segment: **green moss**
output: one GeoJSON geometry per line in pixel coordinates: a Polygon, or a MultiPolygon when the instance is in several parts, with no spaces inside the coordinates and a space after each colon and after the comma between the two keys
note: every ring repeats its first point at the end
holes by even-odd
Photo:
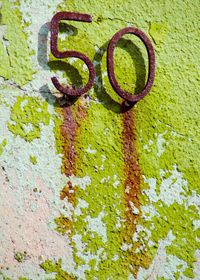
{"type": "Polygon", "coordinates": [[[15,259],[20,263],[24,261],[26,256],[26,253],[22,252],[24,253],[18,252],[16,252],[14,256],[15,259]]]}
{"type": "Polygon", "coordinates": [[[63,144],[64,140],[61,133],[61,127],[63,123],[62,111],[61,109],[57,109],[57,113],[54,117],[53,119],[54,123],[54,130],[53,128],[55,138],[56,146],[56,150],[58,154],[62,154],[63,152],[63,144]]]}
{"type": "MultiPolygon", "coordinates": [[[[167,254],[173,255],[187,263],[188,267],[183,273],[188,277],[193,277],[194,254],[199,246],[196,237],[200,234],[194,228],[192,223],[197,217],[196,208],[186,207],[190,197],[195,191],[199,195],[200,161],[198,154],[200,147],[198,128],[199,124],[199,70],[196,57],[199,57],[199,48],[196,39],[199,35],[198,6],[198,1],[194,1],[194,6],[187,2],[176,0],[172,11],[170,3],[161,7],[150,1],[146,5],[141,1],[136,3],[129,1],[123,2],[118,0],[113,4],[109,1],[101,0],[93,5],[88,1],[77,2],[73,1],[60,3],[59,10],[71,10],[79,12],[90,12],[93,17],[93,24],[72,22],[73,36],[68,36],[66,40],[58,42],[61,49],[65,47],[83,52],[95,62],[97,77],[93,91],[88,92],[90,103],[87,108],[83,99],[71,106],[75,116],[79,104],[87,111],[86,120],[82,120],[79,133],[76,138],[75,145],[77,153],[77,176],[82,177],[88,175],[91,179],[91,185],[84,190],[77,188],[76,197],[84,200],[89,204],[88,208],[82,210],[82,215],[73,217],[72,236],[80,233],[84,247],[83,252],[79,252],[73,241],[75,268],[85,264],[84,256],[93,253],[95,257],[90,261],[90,269],[87,273],[87,279],[100,278],[127,279],[130,272],[137,273],[138,267],[148,267],[149,263],[146,259],[144,251],[153,259],[157,252],[161,240],[165,239],[171,229],[175,237],[171,244],[166,248],[167,254]],[[160,174],[161,170],[166,170],[165,178],[169,177],[175,165],[188,183],[188,190],[185,186],[184,203],[174,203],[168,207],[163,201],[152,202],[150,197],[143,194],[140,204],[154,207],[158,214],[148,221],[138,219],[137,223],[142,226],[151,233],[150,239],[156,244],[153,248],[148,245],[148,237],[145,231],[138,234],[139,239],[138,244],[147,245],[141,253],[131,255],[138,246],[132,242],[133,250],[123,251],[121,246],[127,238],[125,234],[134,234],[125,232],[126,224],[126,210],[123,185],[124,179],[124,166],[122,142],[122,119],[120,113],[119,98],[110,86],[106,72],[106,50],[108,42],[116,31],[128,25],[138,27],[151,36],[155,42],[156,60],[157,65],[155,82],[150,94],[135,107],[137,148],[140,156],[139,161],[143,176],[156,179],[156,196],[160,195],[160,186],[164,179],[160,174]],[[102,218],[107,234],[107,241],[88,226],[88,217],[95,218],[102,212],[106,213],[102,218]],[[116,190],[113,186],[115,174],[120,182],[116,190]],[[164,141],[162,152],[158,140],[161,134],[164,141]],[[98,256],[99,262],[98,266],[95,258],[102,248],[102,253],[98,256]],[[89,146],[95,153],[86,152],[89,146]],[[121,229],[115,226],[120,219],[121,229]],[[119,259],[113,261],[115,255],[119,259]],[[134,5],[134,15],[131,9],[134,5]],[[148,150],[144,147],[149,144],[148,150]],[[133,272],[130,266],[134,266],[133,272]]],[[[132,36],[122,38],[115,50],[115,68],[116,76],[121,86],[131,93],[140,91],[144,86],[147,73],[147,56],[143,45],[132,36]]],[[[77,71],[58,62],[55,69],[61,67],[65,72],[69,83],[73,84],[75,76],[78,87],[86,82],[87,75],[83,73],[82,65],[77,60],[73,65],[77,71]]],[[[62,120],[58,119],[55,129],[59,150],[62,154],[62,140],[59,135],[59,131],[62,120]]],[[[182,277],[182,268],[178,266],[175,277],[182,277]]],[[[141,187],[144,190],[150,187],[143,183],[141,187]]],[[[168,279],[166,274],[159,279],[168,279]]],[[[56,270],[55,266],[52,271],[56,270]]]]}
{"type": "Polygon", "coordinates": [[[10,77],[10,65],[9,58],[6,52],[6,50],[4,46],[3,41],[1,41],[0,44],[0,54],[2,58],[2,63],[0,67],[0,76],[4,77],[5,79],[9,79],[10,77]]]}
{"type": "Polygon", "coordinates": [[[184,274],[186,277],[190,278],[194,278],[194,276],[193,267],[189,267],[185,269],[184,274]]]}
{"type": "MultiPolygon", "coordinates": [[[[185,202],[182,206],[177,203],[168,207],[160,201],[154,204],[155,209],[158,211],[159,215],[154,217],[150,222],[144,222],[145,227],[151,230],[152,235],[150,239],[158,245],[159,241],[165,238],[171,228],[175,238],[171,246],[167,249],[167,253],[174,255],[178,258],[185,261],[189,267],[184,274],[188,272],[187,277],[193,278],[193,267],[195,260],[194,256],[196,251],[199,246],[197,239],[199,235],[198,231],[193,229],[193,221],[198,219],[195,207],[192,209],[186,207],[187,201],[195,191],[198,196],[199,192],[198,186],[200,175],[198,167],[200,163],[197,153],[200,147],[197,134],[196,136],[197,110],[198,102],[189,95],[184,95],[184,99],[186,103],[190,102],[190,109],[186,112],[185,106],[180,96],[184,90],[183,88],[178,89],[174,95],[173,84],[169,81],[172,74],[178,81],[177,70],[168,67],[164,69],[157,68],[157,74],[152,99],[147,97],[145,102],[141,102],[138,106],[137,112],[138,132],[139,138],[143,140],[138,141],[138,145],[140,149],[140,165],[144,175],[148,178],[156,178],[156,192],[159,196],[161,182],[168,177],[173,169],[174,164],[178,164],[177,169],[183,175],[183,179],[187,180],[188,187],[182,186],[185,191],[185,202]],[[167,132],[162,136],[168,145],[164,145],[164,153],[158,158],[157,136],[163,132],[167,132]],[[150,139],[153,143],[150,150],[144,149],[144,144],[148,143],[150,139]],[[154,96],[154,92],[163,93],[157,100],[154,96]],[[165,178],[160,175],[160,170],[166,170],[165,178]],[[153,222],[154,230],[151,229],[153,222]],[[189,125],[187,119],[191,120],[189,125]],[[173,115],[176,110],[176,117],[173,115]],[[193,114],[193,118],[189,117],[193,114]]],[[[148,198],[143,197],[142,203],[148,205],[148,198]]],[[[156,254],[157,249],[153,250],[151,247],[152,257],[156,254]]],[[[177,267],[177,272],[182,271],[177,267]]],[[[144,189],[148,186],[144,185],[144,189]]]]}
{"type": "Polygon", "coordinates": [[[41,268],[45,270],[47,274],[50,273],[55,272],[56,274],[55,278],[53,279],[58,280],[71,280],[75,279],[74,277],[70,276],[64,271],[63,271],[61,267],[62,263],[62,261],[60,260],[56,261],[58,262],[53,263],[52,261],[48,260],[47,260],[41,264],[41,268]]]}
{"type": "Polygon", "coordinates": [[[0,270],[0,276],[2,276],[2,279],[5,280],[13,280],[11,278],[4,276],[2,272],[0,270]]]}
{"type": "Polygon", "coordinates": [[[56,229],[56,231],[62,234],[63,235],[68,231],[71,229],[71,221],[67,218],[62,215],[59,217],[55,218],[55,220],[54,220],[57,226],[56,229]]]}
{"type": "Polygon", "coordinates": [[[180,272],[175,272],[175,274],[174,275],[176,280],[180,279],[180,272]]]}
{"type": "Polygon", "coordinates": [[[29,158],[33,165],[37,164],[37,159],[34,155],[33,157],[31,154],[29,158]]]}
{"type": "MultiPolygon", "coordinates": [[[[92,180],[91,185],[87,186],[86,191],[78,189],[75,197],[83,199],[89,204],[88,208],[82,210],[82,215],[77,218],[74,224],[74,232],[82,235],[82,241],[85,245],[83,254],[92,254],[96,255],[98,250],[102,247],[102,252],[99,257],[99,269],[97,272],[94,259],[91,263],[91,269],[88,273],[87,278],[94,276],[99,277],[103,274],[105,278],[113,276],[120,277],[127,275],[121,260],[123,253],[120,249],[123,241],[120,235],[121,229],[116,228],[117,221],[124,219],[125,206],[123,186],[123,169],[124,165],[122,151],[120,155],[118,151],[122,150],[120,137],[121,133],[121,118],[113,112],[109,112],[103,105],[92,103],[88,112],[87,121],[83,122],[77,142],[76,146],[79,150],[80,158],[78,162],[78,176],[82,177],[88,175],[92,180]],[[86,218],[92,219],[97,218],[103,212],[102,221],[106,229],[107,240],[93,230],[87,227],[86,218]],[[85,152],[90,144],[92,150],[96,151],[95,154],[85,152]],[[121,181],[117,187],[114,187],[114,183],[119,177],[121,181]],[[116,254],[120,258],[116,261],[111,261],[116,254]],[[106,256],[104,260],[104,255],[106,256]]],[[[85,261],[79,257],[75,257],[77,265],[85,261]]],[[[78,254],[75,243],[75,253],[78,254]]]]}
{"type": "Polygon", "coordinates": [[[158,45],[164,42],[168,33],[168,28],[165,22],[164,23],[160,22],[151,22],[150,25],[149,33],[156,44],[158,45]]]}
{"type": "Polygon", "coordinates": [[[3,280],[13,280],[11,278],[3,276],[3,280]]]}
{"type": "Polygon", "coordinates": [[[5,138],[0,145],[0,157],[3,153],[5,145],[6,147],[7,141],[5,138]]]}
{"type": "MultiPolygon", "coordinates": [[[[87,273],[87,279],[94,277],[100,277],[122,279],[128,277],[130,270],[129,264],[136,262],[134,254],[129,258],[129,253],[120,249],[126,239],[124,235],[126,226],[125,222],[126,216],[126,205],[124,195],[124,182],[125,178],[124,169],[124,159],[122,141],[122,116],[120,113],[119,98],[110,86],[106,72],[106,50],[108,41],[116,31],[125,26],[126,18],[119,21],[113,20],[111,26],[103,17],[105,6],[107,3],[100,1],[98,5],[99,12],[97,16],[94,5],[91,12],[94,20],[92,24],[72,22],[73,36],[68,36],[66,40],[59,41],[59,46],[61,50],[68,45],[73,49],[80,51],[95,61],[96,66],[97,80],[94,86],[94,91],[89,92],[89,97],[91,101],[89,107],[85,104],[84,99],[81,98],[71,107],[77,122],[79,121],[77,112],[80,107],[87,112],[85,121],[81,120],[79,133],[77,135],[75,143],[77,155],[76,162],[78,177],[90,176],[92,182],[85,192],[77,187],[76,196],[77,199],[81,198],[89,204],[88,209],[81,209],[83,215],[75,216],[72,229],[72,238],[75,233],[81,235],[83,244],[85,245],[82,256],[76,247],[76,243],[73,241],[74,253],[74,259],[77,267],[85,264],[84,255],[93,254],[94,258],[90,262],[90,269],[87,273]],[[88,227],[87,217],[96,219],[102,212],[106,214],[102,217],[102,221],[106,228],[107,242],[103,237],[93,230],[88,227]],[[94,154],[87,152],[89,146],[96,151],[94,154]],[[97,263],[95,259],[99,250],[102,250],[97,263]],[[116,223],[121,223],[121,227],[117,228],[116,223]],[[119,180],[119,185],[115,186],[116,180],[119,180]],[[102,13],[101,18],[98,16],[102,13]]],[[[121,86],[132,93],[140,91],[144,85],[146,74],[145,65],[147,56],[143,45],[133,35],[120,41],[115,52],[115,57],[116,65],[115,69],[117,78],[121,86]],[[130,42],[131,37],[135,44],[130,42]]],[[[71,65],[77,69],[79,74],[70,75],[65,67],[66,76],[69,80],[70,84],[73,84],[73,76],[79,81],[77,87],[86,82],[87,76],[78,60],[71,65]]],[[[77,4],[68,3],[67,9],[78,10],[77,4]]],[[[62,3],[58,10],[66,10],[66,3],[62,3]]],[[[83,12],[89,4],[85,2],[82,8],[83,12]]],[[[109,7],[107,11],[112,13],[109,7]]],[[[63,66],[59,62],[57,65],[63,66]]]]}
{"type": "MultiPolygon", "coordinates": [[[[149,223],[148,228],[152,223],[156,225],[155,229],[151,231],[151,239],[157,244],[167,236],[168,232],[171,230],[175,238],[171,245],[166,247],[166,251],[168,254],[177,256],[177,258],[181,259],[192,266],[192,265],[196,260],[194,257],[195,252],[199,245],[199,243],[196,238],[199,234],[198,230],[194,229],[192,221],[198,219],[198,212],[197,208],[193,209],[194,208],[190,206],[186,211],[184,205],[180,205],[175,203],[168,207],[161,202],[159,207],[155,202],[156,209],[160,215],[152,218],[152,219],[149,223]]],[[[191,268],[185,271],[191,272],[191,268]]],[[[177,267],[178,270],[182,267],[177,267]]]]}
{"type": "Polygon", "coordinates": [[[18,96],[16,102],[12,108],[11,111],[11,122],[8,123],[8,127],[11,132],[16,136],[18,135],[23,138],[27,141],[31,141],[35,139],[40,137],[41,131],[41,124],[48,125],[49,125],[50,119],[50,115],[48,111],[48,103],[44,102],[39,99],[31,97],[24,97],[18,96]]]}
{"type": "Polygon", "coordinates": [[[17,6],[18,1],[11,2],[6,0],[2,0],[2,7],[1,11],[2,17],[1,24],[6,26],[5,34],[4,35],[4,40],[0,44],[0,54],[3,60],[0,67],[0,75],[6,79],[10,79],[14,82],[20,86],[22,86],[28,82],[32,80],[32,76],[35,71],[33,70],[31,61],[30,57],[33,53],[29,50],[27,42],[27,37],[24,31],[24,28],[22,24],[22,19],[21,15],[17,6]]]}

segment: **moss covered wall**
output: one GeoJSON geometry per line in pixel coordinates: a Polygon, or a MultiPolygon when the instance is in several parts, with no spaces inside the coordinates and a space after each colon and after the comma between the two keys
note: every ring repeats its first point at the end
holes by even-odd
{"type": "MultiPolygon", "coordinates": [[[[199,8],[199,1],[167,1],[155,0],[137,1],[41,0],[2,0],[1,4],[0,33],[0,227],[0,279],[42,279],[100,279],[104,280],[139,279],[165,280],[182,279],[200,279],[200,231],[199,208],[200,204],[199,183],[200,179],[199,160],[200,97],[199,8]],[[142,29],[151,40],[155,50],[156,60],[156,72],[154,84],[149,94],[128,111],[124,112],[121,100],[113,90],[109,82],[106,65],[106,52],[109,41],[119,29],[132,26],[142,29]],[[96,74],[94,86],[90,91],[76,100],[68,99],[57,92],[51,82],[51,76],[57,76],[63,84],[72,84],[78,87],[87,83],[88,71],[83,62],[73,58],[58,60],[50,52],[49,22],[57,11],[73,11],[92,14],[93,23],[65,22],[60,23],[59,50],[77,50],[87,55],[94,63],[96,74]]],[[[115,73],[121,87],[136,94],[142,90],[147,79],[148,65],[147,53],[141,41],[132,35],[126,35],[119,42],[115,50],[115,73]]]]}

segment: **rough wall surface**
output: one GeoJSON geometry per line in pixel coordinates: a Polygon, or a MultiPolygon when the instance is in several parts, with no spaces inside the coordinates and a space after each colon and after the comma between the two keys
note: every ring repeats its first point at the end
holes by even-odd
{"type": "MultiPolygon", "coordinates": [[[[97,1],[83,0],[2,0],[1,5],[0,38],[0,206],[0,279],[103,279],[163,279],[200,279],[200,252],[199,248],[200,232],[199,208],[200,204],[199,184],[200,180],[200,141],[199,137],[200,119],[200,102],[199,1],[167,1],[101,0],[97,1]],[[109,41],[118,30],[128,26],[137,27],[144,31],[153,43],[156,55],[156,73],[154,85],[149,95],[125,113],[120,100],[110,85],[106,69],[106,50],[109,41]],[[87,67],[79,60],[73,58],[60,60],[54,58],[49,49],[49,23],[56,11],[73,11],[92,14],[93,23],[62,22],[60,26],[59,43],[60,50],[77,50],[87,55],[94,63],[97,77],[94,86],[88,93],[76,100],[69,100],[57,93],[51,82],[51,77],[56,75],[61,82],[81,86],[87,82],[88,76],[87,67]]],[[[120,84],[125,90],[139,92],[144,87],[148,66],[146,50],[140,41],[131,35],[122,37],[115,50],[115,73],[120,84]]]]}

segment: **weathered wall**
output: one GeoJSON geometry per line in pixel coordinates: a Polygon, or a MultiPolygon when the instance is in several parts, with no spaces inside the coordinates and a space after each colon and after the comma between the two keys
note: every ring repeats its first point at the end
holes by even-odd
{"type": "MultiPolygon", "coordinates": [[[[81,0],[3,0],[1,7],[0,40],[0,188],[0,279],[170,279],[200,279],[199,220],[200,143],[199,138],[200,116],[199,77],[200,73],[199,32],[199,1],[161,1],[101,0],[97,1],[81,0]],[[117,31],[126,26],[138,27],[148,35],[154,45],[156,56],[156,75],[152,90],[146,97],[130,110],[124,113],[119,99],[109,84],[106,68],[106,51],[109,40],[117,31]],[[93,23],[64,22],[61,26],[59,44],[60,50],[69,49],[81,51],[93,61],[97,76],[94,87],[86,94],[74,102],[58,95],[51,82],[51,77],[55,75],[62,81],[79,86],[87,82],[88,72],[84,64],[75,58],[58,61],[49,53],[49,23],[55,12],[64,10],[88,13],[93,16],[93,23]]],[[[145,49],[141,42],[133,36],[123,36],[115,50],[116,74],[120,85],[126,90],[139,92],[144,86],[148,63],[145,49]]]]}

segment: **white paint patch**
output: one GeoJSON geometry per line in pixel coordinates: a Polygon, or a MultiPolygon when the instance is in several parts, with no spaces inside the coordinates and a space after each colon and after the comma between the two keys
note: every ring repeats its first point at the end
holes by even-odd
{"type": "MultiPolygon", "coordinates": [[[[167,255],[166,251],[166,247],[170,245],[172,245],[171,244],[175,238],[171,231],[169,231],[169,232],[165,239],[159,241],[159,246],[156,257],[154,259],[152,263],[148,269],[140,268],[138,273],[137,278],[137,280],[145,280],[145,279],[152,280],[162,277],[166,279],[175,280],[175,273],[177,270],[178,265],[182,265],[182,268],[178,270],[182,273],[180,275],[181,279],[185,280],[189,278],[183,275],[183,271],[187,268],[187,263],[183,261],[172,255],[167,255]]],[[[130,276],[129,279],[133,279],[136,280],[133,276],[130,276]]]]}
{"type": "Polygon", "coordinates": [[[86,72],[88,71],[88,68],[86,64],[84,64],[83,67],[83,71],[86,72]]]}
{"type": "Polygon", "coordinates": [[[132,212],[134,215],[138,215],[139,213],[139,209],[136,207],[135,207],[134,203],[130,201],[129,203],[131,207],[132,212]]]}
{"type": "Polygon", "coordinates": [[[78,197],[77,202],[78,200],[76,208],[75,207],[74,212],[75,216],[79,216],[83,214],[82,213],[81,209],[88,208],[89,205],[86,201],[79,198],[78,197]]]}
{"type": "MultiPolygon", "coordinates": [[[[150,204],[141,207],[143,217],[147,220],[151,221],[154,216],[159,216],[155,208],[151,203],[161,201],[165,203],[168,207],[174,203],[178,203],[184,205],[185,209],[187,210],[189,206],[195,206],[198,210],[200,215],[200,197],[194,190],[190,196],[187,196],[188,186],[188,182],[183,178],[183,174],[179,172],[177,167],[178,166],[174,165],[172,170],[170,176],[166,176],[169,172],[160,169],[160,175],[162,179],[162,182],[160,186],[157,186],[157,181],[153,178],[148,179],[144,178],[144,182],[148,183],[151,188],[143,190],[143,194],[146,194],[150,201],[150,204]]],[[[183,273],[187,266],[186,262],[172,255],[167,255],[165,248],[170,245],[173,241],[175,237],[173,235],[171,230],[167,237],[163,240],[159,241],[159,246],[157,254],[148,270],[140,268],[137,279],[149,279],[153,280],[161,277],[172,280],[175,280],[175,272],[179,271],[180,275],[179,277],[184,280],[188,279],[183,273]]],[[[200,225],[200,220],[193,220],[193,230],[197,230],[200,225]]],[[[150,247],[155,245],[154,244],[149,237],[144,237],[150,247]]],[[[199,260],[197,259],[196,267],[195,269],[196,279],[198,279],[198,268],[199,260]]],[[[137,241],[138,237],[137,232],[134,235],[133,241],[137,241]]],[[[142,231],[138,226],[136,228],[136,232],[142,231]]],[[[184,238],[181,242],[187,242],[184,238]]],[[[131,275],[129,279],[135,279],[131,275]]],[[[144,231],[147,229],[143,229],[144,231]]]]}
{"type": "Polygon", "coordinates": [[[86,190],[87,186],[91,185],[91,179],[87,174],[86,176],[81,178],[82,177],[70,176],[69,178],[70,182],[71,182],[73,187],[76,187],[77,186],[81,188],[79,189],[86,190]]]}
{"type": "Polygon", "coordinates": [[[157,182],[156,178],[148,178],[148,179],[144,176],[143,175],[144,182],[148,184],[149,188],[150,189],[147,189],[143,190],[143,194],[146,194],[150,201],[153,202],[157,202],[158,200],[158,196],[156,192],[156,186],[157,182]]]}
{"type": "MultiPolygon", "coordinates": [[[[144,176],[144,182],[149,184],[150,188],[146,190],[144,190],[144,192],[152,202],[156,202],[160,200],[168,206],[169,206],[175,202],[181,204],[185,198],[185,190],[187,190],[188,186],[187,181],[183,179],[183,176],[181,172],[179,172],[176,165],[174,165],[171,174],[172,175],[167,178],[163,178],[161,185],[159,187],[155,184],[157,184],[157,180],[153,178],[146,179],[144,176]]],[[[161,174],[161,178],[164,177],[167,172],[168,171],[161,170],[160,173],[161,174]]]]}
{"type": "MultiPolygon", "coordinates": [[[[34,128],[32,123],[28,123],[30,124],[22,124],[23,130],[27,133],[31,133],[29,132],[34,131],[34,128]]],[[[9,122],[12,123],[13,125],[13,122],[9,122]]],[[[16,124],[15,121],[14,124],[16,124]]]]}
{"type": "Polygon", "coordinates": [[[117,229],[121,228],[122,224],[121,226],[121,222],[122,222],[120,217],[118,215],[116,218],[117,220],[116,225],[115,225],[117,229]]]}
{"type": "Polygon", "coordinates": [[[193,190],[191,196],[187,197],[185,202],[185,206],[187,210],[189,206],[196,206],[196,207],[198,210],[200,216],[200,195],[196,193],[197,192],[193,190]]]}
{"type": "Polygon", "coordinates": [[[200,250],[196,250],[195,254],[196,262],[194,264],[194,270],[195,278],[193,279],[198,280],[199,280],[200,272],[200,250]]]}
{"type": "Polygon", "coordinates": [[[150,139],[148,144],[146,144],[143,146],[144,150],[148,150],[146,151],[151,152],[151,146],[153,145],[153,141],[150,139]]]}
{"type": "Polygon", "coordinates": [[[124,243],[123,245],[122,243],[121,249],[122,251],[126,251],[130,250],[133,245],[134,244],[130,244],[124,243]]]}
{"type": "Polygon", "coordinates": [[[117,180],[113,183],[113,187],[116,188],[120,185],[120,181],[118,180],[117,180]]]}
{"type": "Polygon", "coordinates": [[[0,25],[0,40],[2,41],[6,32],[6,25],[0,25]]]}
{"type": "Polygon", "coordinates": [[[86,150],[87,153],[92,154],[96,154],[97,150],[93,149],[92,148],[91,143],[86,150]]]}
{"type": "MultiPolygon", "coordinates": [[[[177,170],[177,166],[175,164],[174,166],[174,170],[171,171],[171,176],[166,179],[163,179],[163,180],[160,187],[160,194],[159,196],[162,201],[167,205],[169,206],[175,202],[181,204],[185,198],[185,190],[189,189],[188,188],[188,184],[187,182],[183,177],[182,173],[177,170]]],[[[162,171],[163,175],[166,173],[162,171]]]]}
{"type": "Polygon", "coordinates": [[[120,258],[119,257],[118,255],[114,255],[113,259],[111,260],[116,261],[120,258]]]}
{"type": "Polygon", "coordinates": [[[22,14],[23,20],[25,20],[30,25],[26,28],[26,32],[28,35],[28,41],[31,48],[31,49],[35,50],[35,53],[37,53],[38,44],[38,36],[40,29],[46,22],[50,22],[52,18],[56,11],[57,6],[60,2],[60,0],[33,0],[35,1],[29,0],[20,0],[20,10],[22,14]]]}
{"type": "Polygon", "coordinates": [[[143,205],[139,208],[141,208],[142,216],[145,220],[149,221],[155,216],[159,216],[159,214],[156,210],[154,206],[151,204],[147,205],[143,205]]]}
{"type": "Polygon", "coordinates": [[[166,146],[170,144],[162,137],[169,131],[165,131],[161,134],[158,134],[157,139],[157,151],[158,149],[157,156],[159,157],[164,153],[165,149],[166,146]]]}
{"type": "Polygon", "coordinates": [[[115,188],[119,187],[121,183],[119,179],[118,180],[118,175],[114,174],[116,175],[113,175],[113,181],[114,179],[113,187],[115,188]]]}
{"type": "Polygon", "coordinates": [[[101,236],[104,243],[108,241],[107,240],[106,226],[103,222],[102,219],[105,215],[105,212],[103,211],[99,213],[99,215],[95,218],[90,217],[92,216],[87,216],[85,219],[85,220],[88,224],[87,225],[87,229],[90,231],[95,232],[100,236],[101,236]]]}
{"type": "MultiPolygon", "coordinates": [[[[57,92],[51,81],[52,74],[57,76],[59,80],[65,84],[69,82],[63,78],[63,71],[54,71],[54,73],[51,73],[48,63],[50,50],[50,22],[53,16],[56,12],[56,9],[61,0],[48,0],[50,1],[42,0],[21,0],[19,8],[22,14],[22,17],[25,22],[29,23],[29,26],[24,30],[28,36],[28,44],[30,48],[35,53],[30,58],[33,64],[33,68],[34,68],[36,72],[33,77],[32,81],[27,84],[23,88],[27,93],[34,92],[34,95],[45,95],[49,88],[53,94],[57,92]]],[[[47,94],[49,99],[54,100],[54,99],[47,94]]]]}
{"type": "Polygon", "coordinates": [[[75,276],[77,276],[77,279],[86,279],[85,275],[85,271],[89,271],[91,269],[89,263],[92,260],[96,260],[96,262],[95,269],[98,270],[98,267],[104,253],[105,253],[103,248],[99,248],[97,251],[96,255],[85,252],[85,249],[86,245],[82,242],[82,238],[81,234],[77,234],[73,235],[72,239],[74,243],[75,247],[77,251],[76,255],[86,263],[83,265],[79,265],[75,272],[74,273],[75,276]]]}
{"type": "MultiPolygon", "coordinates": [[[[105,155],[101,155],[102,158],[102,162],[104,162],[108,158],[105,155]]],[[[116,175],[117,176],[117,175],[116,175]]],[[[117,178],[117,177],[116,178],[117,178]]]]}
{"type": "Polygon", "coordinates": [[[102,75],[103,80],[107,75],[108,77],[107,71],[105,71],[102,75]]]}
{"type": "Polygon", "coordinates": [[[137,224],[136,227],[136,231],[134,233],[132,238],[133,242],[135,242],[142,241],[141,236],[145,237],[146,240],[149,240],[151,236],[151,232],[146,228],[143,226],[139,224],[137,224]]]}

